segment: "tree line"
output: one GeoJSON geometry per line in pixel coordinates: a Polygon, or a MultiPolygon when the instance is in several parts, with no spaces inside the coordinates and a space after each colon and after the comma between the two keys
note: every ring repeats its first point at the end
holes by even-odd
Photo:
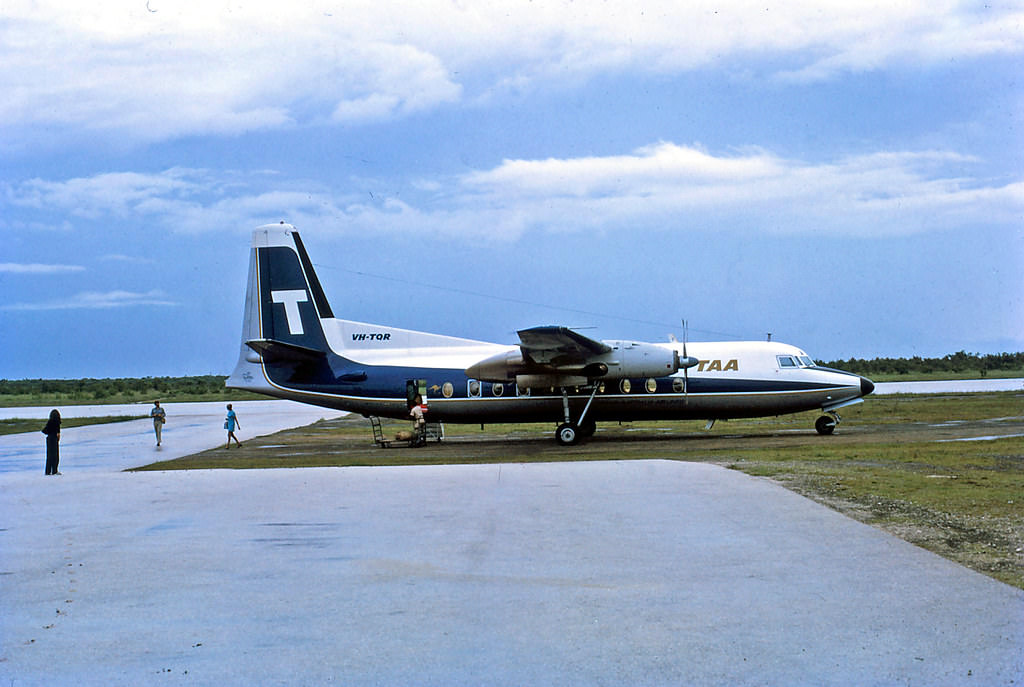
{"type": "Polygon", "coordinates": [[[45,379],[0,380],[0,406],[8,401],[27,401],[33,398],[44,398],[74,403],[103,402],[122,402],[126,403],[156,400],[187,399],[217,400],[221,398],[240,398],[239,392],[224,388],[226,376],[204,375],[202,376],[123,378],[45,379]]]}
{"type": "Polygon", "coordinates": [[[1024,369],[1024,352],[1012,353],[984,354],[970,353],[961,351],[938,358],[924,358],[917,356],[910,358],[889,358],[834,360],[823,365],[865,376],[892,374],[903,375],[946,373],[958,374],[969,371],[977,371],[980,376],[985,377],[991,372],[1000,371],[1018,371],[1024,369]]]}

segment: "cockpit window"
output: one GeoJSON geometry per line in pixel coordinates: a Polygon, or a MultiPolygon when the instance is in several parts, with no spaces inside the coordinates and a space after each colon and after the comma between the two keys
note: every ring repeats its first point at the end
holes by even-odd
{"type": "Polygon", "coordinates": [[[798,366],[795,359],[791,356],[777,356],[778,361],[781,368],[794,368],[798,366]]]}
{"type": "Polygon", "coordinates": [[[814,361],[808,356],[804,355],[798,357],[800,362],[802,366],[807,367],[814,367],[815,365],[814,361]]]}

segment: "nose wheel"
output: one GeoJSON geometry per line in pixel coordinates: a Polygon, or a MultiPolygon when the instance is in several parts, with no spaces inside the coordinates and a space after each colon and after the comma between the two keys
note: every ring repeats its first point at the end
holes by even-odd
{"type": "Polygon", "coordinates": [[[563,403],[564,422],[556,428],[556,439],[560,445],[565,446],[574,445],[583,439],[593,436],[596,430],[596,423],[591,419],[587,417],[587,413],[600,386],[595,383],[587,402],[578,419],[574,422],[571,418],[567,389],[563,386],[561,390],[563,403]]]}
{"type": "Polygon", "coordinates": [[[579,429],[574,423],[564,423],[559,425],[556,431],[556,438],[559,444],[563,446],[569,446],[574,445],[580,440],[581,436],[579,429]]]}
{"type": "Polygon", "coordinates": [[[818,434],[823,435],[832,435],[840,419],[837,413],[833,413],[830,415],[823,415],[818,418],[815,423],[815,428],[818,434]]]}

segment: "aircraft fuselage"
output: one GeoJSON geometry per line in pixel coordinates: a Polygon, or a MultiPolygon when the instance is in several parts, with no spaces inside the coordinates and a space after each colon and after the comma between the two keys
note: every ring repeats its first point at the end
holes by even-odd
{"type": "Polygon", "coordinates": [[[595,342],[565,329],[539,328],[520,332],[523,344],[503,345],[334,318],[297,233],[289,226],[271,225],[254,233],[243,337],[238,365],[227,386],[370,416],[407,418],[413,393],[422,394],[432,423],[571,422],[585,413],[589,421],[721,419],[778,415],[817,409],[827,412],[857,402],[874,388],[870,381],[856,375],[817,366],[802,349],[779,342],[725,342],[655,343],[624,341],[595,342]],[[531,332],[544,345],[545,337],[572,335],[563,350],[560,337],[548,348],[528,347],[531,332]],[[577,340],[594,350],[574,349],[577,340]]]}

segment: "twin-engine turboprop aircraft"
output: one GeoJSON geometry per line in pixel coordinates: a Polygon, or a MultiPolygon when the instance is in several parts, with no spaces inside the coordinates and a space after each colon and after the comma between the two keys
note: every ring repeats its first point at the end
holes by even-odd
{"type": "Polygon", "coordinates": [[[778,415],[818,409],[824,412],[815,425],[820,434],[831,434],[839,420],[837,409],[859,402],[875,388],[867,378],[817,366],[802,349],[773,342],[644,343],[631,341],[596,341],[566,327],[546,326],[520,330],[518,345],[500,345],[335,318],[297,231],[288,224],[262,226],[253,233],[241,350],[237,366],[226,386],[370,416],[406,418],[417,394],[429,403],[430,422],[466,423],[549,422],[557,423],[556,440],[567,446],[593,434],[599,421],[659,420],[720,419],[778,415]]]}

